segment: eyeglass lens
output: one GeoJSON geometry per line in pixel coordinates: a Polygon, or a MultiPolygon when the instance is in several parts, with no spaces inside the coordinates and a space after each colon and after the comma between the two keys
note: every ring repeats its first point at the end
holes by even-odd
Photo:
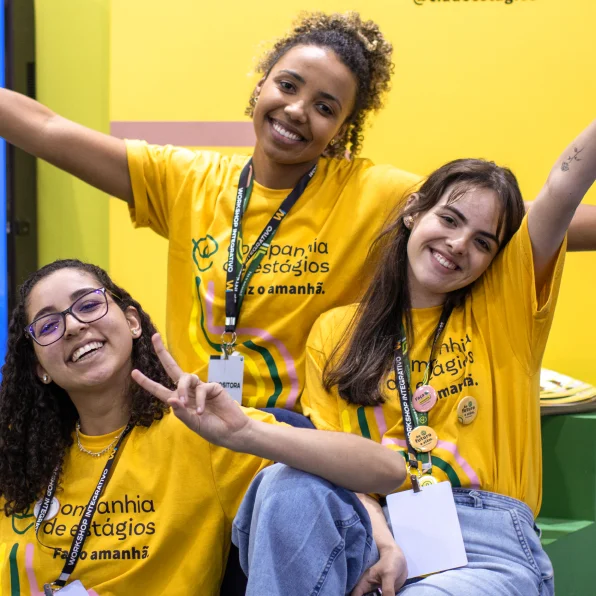
{"type": "MultiPolygon", "coordinates": [[[[84,295],[75,301],[70,308],[70,312],[81,322],[92,322],[102,317],[106,314],[108,307],[107,299],[105,293],[102,289],[97,289],[84,295]]],[[[52,313],[36,320],[30,327],[30,331],[36,340],[42,345],[51,343],[62,337],[65,331],[65,315],[61,313],[52,313]]]]}

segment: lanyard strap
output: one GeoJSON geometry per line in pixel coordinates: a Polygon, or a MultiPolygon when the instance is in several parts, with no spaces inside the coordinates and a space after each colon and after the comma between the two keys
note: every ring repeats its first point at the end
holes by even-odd
{"type": "MultiPolygon", "coordinates": [[[[408,451],[408,459],[410,467],[418,470],[418,454],[411,444],[410,439],[410,434],[420,423],[419,417],[412,405],[412,395],[410,379],[410,364],[408,356],[408,348],[405,330],[402,324],[401,331],[401,339],[396,346],[394,354],[394,365],[397,389],[401,407],[405,433],[405,438],[408,451]]],[[[424,378],[425,385],[432,375],[432,364],[435,348],[445,328],[453,308],[445,306],[443,310],[439,321],[435,330],[429,358],[426,367],[424,378]]],[[[424,424],[428,424],[428,415],[424,413],[424,424]]]]}
{"type": "MultiPolygon", "coordinates": [[[[95,489],[85,509],[75,537],[72,543],[61,574],[53,584],[59,587],[64,587],[75,568],[87,536],[87,531],[91,524],[100,497],[107,484],[109,473],[114,463],[116,455],[124,440],[134,426],[129,423],[124,430],[106,463],[95,489]]],[[[58,467],[53,473],[40,509],[35,526],[36,536],[47,514],[56,490],[58,479],[58,467]]]]}
{"type": "Polygon", "coordinates": [[[237,195],[234,210],[230,242],[228,253],[226,284],[226,305],[225,333],[235,334],[243,299],[249,282],[267,251],[271,241],[284,218],[301,196],[318,168],[316,164],[301,178],[296,186],[283,201],[279,208],[269,221],[248,253],[246,259],[242,259],[242,219],[248,205],[254,182],[254,172],[251,158],[244,167],[240,175],[237,195]]]}

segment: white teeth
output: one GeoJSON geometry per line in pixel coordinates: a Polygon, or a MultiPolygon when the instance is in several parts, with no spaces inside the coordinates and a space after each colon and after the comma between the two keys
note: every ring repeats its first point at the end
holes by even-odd
{"type": "Polygon", "coordinates": [[[73,354],[71,358],[72,362],[77,362],[82,356],[91,351],[101,348],[104,344],[101,342],[93,341],[77,349],[73,354]]]}
{"type": "Polygon", "coordinates": [[[444,257],[439,253],[435,251],[431,251],[433,256],[440,264],[446,268],[453,270],[457,269],[457,265],[444,257]]]}
{"type": "Polygon", "coordinates": [[[291,132],[282,127],[277,121],[273,121],[273,129],[281,135],[291,140],[301,140],[302,137],[291,132]]]}

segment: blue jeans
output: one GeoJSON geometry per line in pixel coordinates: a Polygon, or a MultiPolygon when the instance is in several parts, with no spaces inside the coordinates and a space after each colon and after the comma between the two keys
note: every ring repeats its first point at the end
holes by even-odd
{"type": "Polygon", "coordinates": [[[281,464],[274,464],[257,475],[245,496],[233,524],[232,540],[240,549],[240,564],[248,577],[247,596],[340,596],[351,592],[363,572],[377,560],[378,554],[372,535],[370,519],[364,507],[354,493],[337,487],[323,479],[281,464]]]}
{"type": "Polygon", "coordinates": [[[453,492],[468,558],[468,565],[462,568],[446,571],[410,582],[397,593],[401,596],[446,596],[450,595],[465,596],[552,596],[554,592],[553,568],[547,554],[542,548],[532,512],[525,503],[499,494],[482,491],[456,488],[453,492]]]}
{"type": "MultiPolygon", "coordinates": [[[[378,559],[378,553],[372,537],[369,517],[355,495],[320,478],[277,464],[259,473],[244,499],[233,525],[233,542],[240,548],[240,562],[248,578],[247,596],[291,596],[322,595],[335,596],[350,593],[361,574],[378,559]]],[[[410,581],[397,593],[401,596],[551,596],[554,592],[553,570],[549,558],[542,548],[531,511],[528,506],[518,500],[492,493],[468,489],[453,489],[454,497],[469,562],[467,566],[410,581]]]]}
{"type": "Polygon", "coordinates": [[[293,411],[282,408],[263,408],[260,410],[274,415],[277,421],[286,423],[297,428],[307,428],[314,429],[315,427],[308,417],[293,411]]]}

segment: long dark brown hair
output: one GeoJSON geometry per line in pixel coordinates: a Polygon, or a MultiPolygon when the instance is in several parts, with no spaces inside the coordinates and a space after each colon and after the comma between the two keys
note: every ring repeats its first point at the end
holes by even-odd
{"type": "MultiPolygon", "coordinates": [[[[4,511],[6,515],[25,512],[41,495],[46,488],[54,470],[58,466],[61,473],[64,456],[73,442],[73,434],[78,414],[66,391],[54,383],[42,384],[36,373],[37,361],[31,340],[25,336],[24,329],[28,323],[26,309],[29,295],[39,281],[58,270],[70,268],[89,273],[97,279],[99,285],[106,288],[116,297],[114,301],[124,312],[130,306],[137,308],[143,332],[134,342],[131,356],[132,366],[154,380],[168,387],[173,385],[152,347],[151,336],[157,331],[149,316],[125,290],[115,284],[102,268],[76,260],[58,260],[40,269],[29,277],[20,288],[18,303],[13,311],[9,327],[7,353],[2,372],[2,382],[0,386],[0,497],[4,499],[4,511]]],[[[129,387],[131,402],[131,424],[149,427],[155,420],[161,419],[168,407],[131,380],[129,387]]]]}
{"type": "MultiPolygon", "coordinates": [[[[448,191],[451,204],[472,188],[494,190],[501,201],[501,212],[498,223],[497,236],[502,238],[499,251],[505,246],[520,226],[525,212],[522,197],[516,178],[509,169],[498,166],[494,163],[476,159],[459,159],[446,164],[431,174],[418,191],[418,197],[401,209],[373,244],[370,257],[376,264],[371,283],[356,311],[351,323],[330,356],[323,373],[324,386],[328,392],[336,385],[341,397],[350,403],[370,406],[385,402],[381,390],[381,382],[391,370],[394,350],[399,338],[404,320],[410,346],[414,342],[411,314],[411,305],[408,284],[408,268],[407,247],[410,231],[404,224],[404,217],[427,213],[448,191]]],[[[471,288],[470,285],[447,294],[446,305],[456,308],[461,305],[471,288]]]]}

